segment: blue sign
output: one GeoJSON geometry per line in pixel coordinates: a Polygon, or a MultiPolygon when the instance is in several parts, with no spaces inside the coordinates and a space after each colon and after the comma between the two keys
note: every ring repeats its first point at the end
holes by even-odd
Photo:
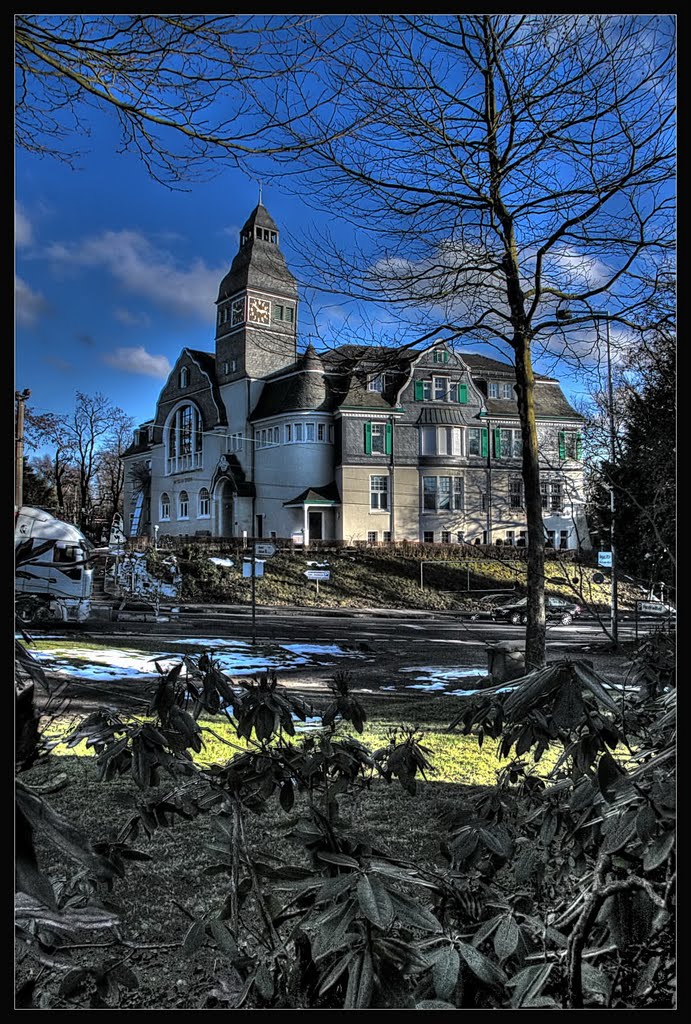
{"type": "Polygon", "coordinates": [[[598,554],[598,565],[604,567],[612,567],[612,551],[599,551],[598,554]]]}

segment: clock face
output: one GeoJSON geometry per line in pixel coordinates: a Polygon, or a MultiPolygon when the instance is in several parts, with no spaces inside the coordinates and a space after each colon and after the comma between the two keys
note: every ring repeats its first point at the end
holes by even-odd
{"type": "Polygon", "coordinates": [[[231,309],[231,325],[235,325],[244,322],[244,299],[240,298],[233,301],[231,309]]]}
{"type": "Polygon", "coordinates": [[[252,297],[249,301],[249,321],[256,323],[269,325],[271,321],[270,316],[270,301],[252,297]]]}

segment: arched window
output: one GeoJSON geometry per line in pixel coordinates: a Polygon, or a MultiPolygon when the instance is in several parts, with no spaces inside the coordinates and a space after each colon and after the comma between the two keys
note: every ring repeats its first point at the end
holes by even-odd
{"type": "Polygon", "coordinates": [[[169,420],[165,433],[166,453],[166,474],[202,467],[202,443],[203,433],[201,417],[197,408],[190,404],[179,407],[169,420]]]}
{"type": "Polygon", "coordinates": [[[188,367],[182,367],[179,372],[179,376],[178,383],[180,388],[184,388],[188,386],[189,382],[189,371],[188,367]]]}
{"type": "Polygon", "coordinates": [[[184,490],[180,492],[178,500],[178,518],[181,519],[189,519],[189,500],[187,491],[184,490]]]}
{"type": "Polygon", "coordinates": [[[160,514],[159,519],[162,521],[170,521],[170,499],[168,493],[162,492],[160,499],[160,514]]]}
{"type": "Polygon", "coordinates": [[[199,491],[198,502],[198,518],[206,518],[210,516],[210,495],[208,489],[204,487],[199,491]]]}

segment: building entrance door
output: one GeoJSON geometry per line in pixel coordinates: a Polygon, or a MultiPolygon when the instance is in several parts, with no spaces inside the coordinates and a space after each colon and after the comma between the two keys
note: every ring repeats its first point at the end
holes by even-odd
{"type": "Polygon", "coordinates": [[[308,516],[308,520],[309,538],[310,542],[323,539],[323,527],[322,529],[323,513],[320,511],[309,511],[308,516]]]}

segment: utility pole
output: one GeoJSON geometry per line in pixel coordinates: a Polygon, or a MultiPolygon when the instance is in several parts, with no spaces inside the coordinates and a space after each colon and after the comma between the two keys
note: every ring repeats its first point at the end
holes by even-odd
{"type": "Polygon", "coordinates": [[[24,425],[25,403],[32,393],[28,388],[21,392],[15,391],[15,398],[17,402],[16,419],[15,454],[15,508],[19,509],[23,503],[23,482],[24,434],[24,425]]]}

